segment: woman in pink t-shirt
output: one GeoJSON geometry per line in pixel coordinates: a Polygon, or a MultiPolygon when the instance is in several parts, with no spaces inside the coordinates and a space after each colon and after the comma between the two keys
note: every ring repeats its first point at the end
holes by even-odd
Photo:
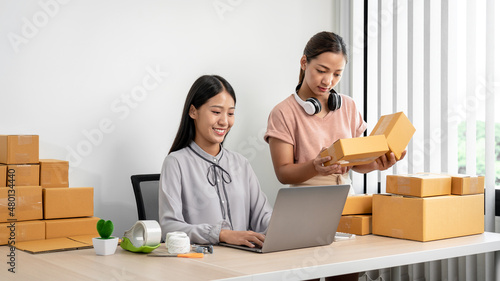
{"type": "Polygon", "coordinates": [[[362,173],[366,173],[376,170],[386,170],[396,163],[395,156],[391,153],[389,157],[382,156],[370,164],[346,167],[340,167],[340,165],[322,166],[325,162],[329,161],[330,157],[321,157],[320,152],[338,139],[360,137],[366,128],[366,124],[363,120],[353,99],[346,95],[338,94],[332,89],[340,80],[347,61],[347,55],[345,43],[341,37],[331,32],[320,32],[311,38],[304,49],[304,53],[300,60],[300,69],[299,84],[296,88],[296,92],[277,105],[270,113],[265,139],[269,144],[275,172],[279,181],[284,184],[301,185],[317,185],[350,184],[348,173],[349,169],[362,173]]]}
{"type": "MultiPolygon", "coordinates": [[[[326,185],[351,184],[348,174],[349,168],[362,174],[376,170],[385,170],[396,164],[396,159],[392,152],[388,158],[385,154],[370,164],[347,167],[343,167],[339,165],[323,166],[331,157],[321,157],[320,152],[338,139],[360,137],[366,128],[366,124],[363,120],[352,98],[337,93],[332,89],[340,80],[347,61],[347,54],[345,44],[341,37],[331,32],[320,32],[311,38],[304,49],[304,53],[300,60],[300,69],[299,84],[296,88],[296,92],[277,105],[270,113],[267,131],[264,138],[269,144],[275,172],[279,181],[284,184],[299,185],[326,185]]],[[[358,280],[358,273],[326,278],[326,280],[358,280]]],[[[407,153],[403,152],[401,159],[407,153]]]]}

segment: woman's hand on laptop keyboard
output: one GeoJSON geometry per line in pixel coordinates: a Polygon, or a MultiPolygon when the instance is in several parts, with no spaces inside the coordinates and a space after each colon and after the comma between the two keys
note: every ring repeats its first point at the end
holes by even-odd
{"type": "Polygon", "coordinates": [[[238,245],[244,245],[252,248],[257,247],[261,248],[265,239],[265,235],[251,231],[235,231],[227,229],[222,229],[219,235],[219,241],[231,244],[238,245]]]}

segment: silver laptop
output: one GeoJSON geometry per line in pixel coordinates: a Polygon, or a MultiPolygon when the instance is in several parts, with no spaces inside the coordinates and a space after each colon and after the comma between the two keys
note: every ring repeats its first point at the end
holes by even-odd
{"type": "Polygon", "coordinates": [[[334,186],[298,187],[281,188],[278,193],[270,222],[262,248],[252,248],[245,246],[220,243],[221,245],[246,250],[263,253],[310,247],[328,245],[334,241],[335,235],[350,187],[349,185],[338,185],[334,186]]]}

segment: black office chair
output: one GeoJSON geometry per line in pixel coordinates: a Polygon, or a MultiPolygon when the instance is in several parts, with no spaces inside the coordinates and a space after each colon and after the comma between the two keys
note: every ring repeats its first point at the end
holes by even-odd
{"type": "Polygon", "coordinates": [[[155,220],[159,222],[159,206],[158,202],[159,184],[160,174],[144,174],[140,175],[132,175],[131,180],[136,200],[138,215],[138,220],[155,220]]]}

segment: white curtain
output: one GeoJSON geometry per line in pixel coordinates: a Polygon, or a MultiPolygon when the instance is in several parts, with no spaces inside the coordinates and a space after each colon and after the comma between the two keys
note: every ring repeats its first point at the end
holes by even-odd
{"type": "MultiPolygon", "coordinates": [[[[485,231],[494,231],[494,192],[497,179],[495,163],[499,154],[495,149],[495,124],[500,122],[500,49],[500,2],[493,0],[334,0],[335,18],[333,31],[344,37],[349,46],[349,62],[339,90],[352,96],[360,108],[365,108],[364,115],[368,123],[369,134],[381,115],[404,111],[417,129],[408,147],[408,156],[389,171],[368,174],[364,183],[363,175],[353,174],[353,184],[357,193],[370,193],[385,192],[385,175],[423,172],[479,174],[485,176],[485,231]]],[[[365,276],[366,281],[372,278],[382,280],[494,280],[493,255],[478,255],[380,271],[378,276],[365,276]]]]}

